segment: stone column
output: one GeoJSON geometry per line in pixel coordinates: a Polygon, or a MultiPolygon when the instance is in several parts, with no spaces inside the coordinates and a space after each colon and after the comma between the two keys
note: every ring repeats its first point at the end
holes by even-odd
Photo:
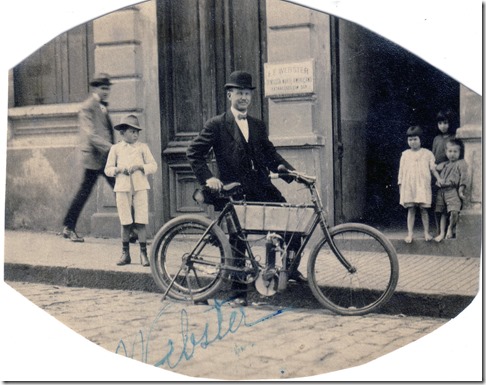
{"type": "MultiPolygon", "coordinates": [[[[268,98],[269,108],[269,128],[270,138],[282,155],[297,169],[310,175],[317,175],[321,185],[321,195],[328,212],[333,212],[332,153],[331,70],[329,16],[321,12],[279,0],[267,0],[267,36],[268,60],[265,67],[273,69],[265,74],[265,94],[268,98]],[[288,71],[294,71],[296,76],[289,76],[288,71]],[[281,86],[271,90],[270,85],[281,86]]],[[[289,201],[296,203],[302,203],[304,196],[301,189],[277,180],[275,183],[289,201]]]]}
{"type": "MultiPolygon", "coordinates": [[[[160,223],[153,219],[161,216],[157,214],[157,208],[162,206],[153,200],[160,196],[161,183],[160,146],[160,118],[158,86],[158,57],[156,32],[156,1],[151,1],[138,4],[109,14],[93,21],[93,30],[95,49],[95,72],[103,72],[111,75],[113,83],[110,99],[110,115],[115,125],[127,114],[136,114],[143,129],[139,140],[147,143],[158,163],[159,169],[156,175],[149,178],[152,189],[149,195],[150,217],[149,235],[153,233],[160,223]]],[[[118,237],[120,231],[114,195],[107,183],[99,183],[97,194],[97,212],[92,216],[91,229],[92,234],[97,235],[118,237]]]]}
{"type": "Polygon", "coordinates": [[[471,238],[471,242],[477,242],[479,246],[481,237],[482,209],[482,97],[461,84],[460,93],[460,127],[457,131],[456,137],[464,142],[464,158],[468,164],[468,168],[470,176],[470,184],[466,188],[466,194],[467,198],[464,203],[457,229],[457,237],[462,239],[471,238]]]}

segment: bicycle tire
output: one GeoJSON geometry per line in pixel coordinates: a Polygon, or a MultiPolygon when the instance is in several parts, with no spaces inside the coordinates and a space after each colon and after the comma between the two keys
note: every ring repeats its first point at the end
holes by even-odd
{"type": "Polygon", "coordinates": [[[158,287],[165,293],[176,274],[177,276],[167,296],[176,300],[191,301],[189,300],[200,301],[210,298],[216,294],[228,273],[223,267],[226,261],[230,260],[231,252],[230,244],[221,228],[215,224],[202,240],[201,237],[211,224],[210,220],[204,217],[195,215],[184,215],[173,219],[164,225],[155,236],[150,256],[150,264],[153,277],[158,287]],[[193,255],[189,263],[184,263],[184,258],[190,254],[201,238],[201,247],[197,254],[193,255]]]}
{"type": "Polygon", "coordinates": [[[330,234],[338,249],[344,257],[357,271],[349,272],[331,250],[325,237],[318,242],[311,252],[308,263],[308,277],[310,287],[315,297],[325,308],[341,315],[363,315],[377,310],[389,300],[395,291],[399,275],[399,266],[396,252],[390,241],[380,232],[374,228],[363,224],[355,223],[347,223],[330,228],[330,234]]]}

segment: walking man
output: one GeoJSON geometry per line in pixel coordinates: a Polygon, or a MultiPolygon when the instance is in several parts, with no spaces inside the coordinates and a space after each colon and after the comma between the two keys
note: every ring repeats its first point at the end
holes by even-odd
{"type": "Polygon", "coordinates": [[[104,176],[113,189],[115,182],[114,178],[104,175],[104,169],[109,150],[114,142],[114,135],[113,126],[107,111],[107,102],[111,89],[112,84],[109,75],[103,73],[96,76],[90,83],[92,89],[92,93],[82,105],[79,115],[80,133],[80,148],[82,155],[84,171],[83,179],[78,191],[73,200],[68,210],[63,222],[64,228],[62,232],[63,237],[69,239],[74,242],[84,242],[83,238],[77,235],[75,230],[78,219],[84,207],[99,176],[104,176]]]}

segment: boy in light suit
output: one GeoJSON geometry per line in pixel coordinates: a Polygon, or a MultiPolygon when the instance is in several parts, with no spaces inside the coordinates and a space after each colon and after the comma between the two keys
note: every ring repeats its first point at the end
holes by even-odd
{"type": "Polygon", "coordinates": [[[132,224],[137,228],[140,246],[140,261],[143,266],[150,266],[147,256],[146,239],[146,224],[148,224],[148,192],[150,188],[147,175],[155,173],[157,166],[156,162],[147,144],[138,142],[140,129],[138,118],[134,115],[128,115],[122,119],[120,124],[113,128],[119,131],[123,140],[111,147],[104,171],[106,175],[116,178],[114,190],[116,197],[117,208],[121,224],[122,248],[122,255],[117,265],[125,265],[131,263],[129,248],[130,231],[132,224]],[[134,218],[131,216],[133,207],[134,218]]]}

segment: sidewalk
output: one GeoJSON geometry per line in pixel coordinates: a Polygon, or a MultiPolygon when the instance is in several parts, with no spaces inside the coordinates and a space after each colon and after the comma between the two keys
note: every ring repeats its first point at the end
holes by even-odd
{"type": "MultiPolygon", "coordinates": [[[[116,265],[121,249],[119,239],[106,239],[87,237],[84,243],[73,243],[53,233],[40,233],[24,231],[7,231],[5,233],[5,281],[23,281],[68,286],[160,292],[152,279],[150,268],[141,266],[138,260],[139,245],[131,245],[132,264],[120,267],[116,265]]],[[[444,317],[454,317],[470,303],[479,290],[480,257],[407,254],[397,248],[400,267],[400,277],[394,297],[385,307],[387,312],[444,317]]],[[[263,297],[264,302],[278,305],[282,304],[300,307],[312,307],[321,306],[314,300],[308,286],[293,285],[285,292],[273,297],[263,297]]],[[[251,298],[256,302],[263,301],[258,294],[254,293],[251,298]]],[[[306,268],[302,267],[302,272],[306,273],[306,268]]]]}

